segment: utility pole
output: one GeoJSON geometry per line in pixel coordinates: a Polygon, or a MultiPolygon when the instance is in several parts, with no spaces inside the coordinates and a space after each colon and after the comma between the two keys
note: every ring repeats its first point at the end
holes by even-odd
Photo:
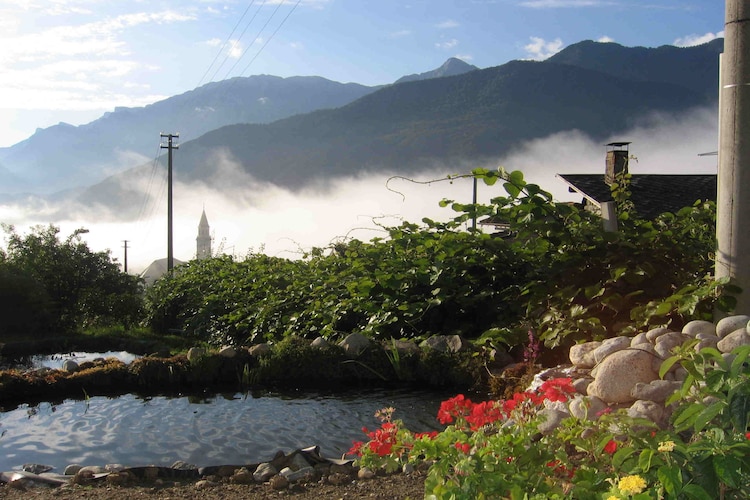
{"type": "Polygon", "coordinates": [[[719,152],[717,210],[717,247],[715,278],[728,277],[732,283],[744,290],[737,298],[736,314],[750,314],[750,232],[746,230],[750,211],[750,16],[750,3],[746,0],[726,0],[724,53],[721,59],[719,97],[719,152]]]}
{"type": "Polygon", "coordinates": [[[124,251],[124,273],[126,273],[127,275],[128,269],[128,240],[123,240],[124,246],[123,245],[124,251]]]}
{"type": "Polygon", "coordinates": [[[180,133],[170,134],[161,133],[159,137],[168,139],[167,144],[160,144],[160,149],[168,149],[168,191],[167,195],[168,199],[167,214],[168,221],[167,258],[167,271],[171,272],[174,266],[173,243],[173,223],[172,180],[172,168],[173,150],[180,147],[173,143],[173,139],[178,138],[180,133]]]}

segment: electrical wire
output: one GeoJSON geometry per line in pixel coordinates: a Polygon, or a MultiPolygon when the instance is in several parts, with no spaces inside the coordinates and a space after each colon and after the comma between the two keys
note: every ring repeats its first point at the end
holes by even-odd
{"type": "MultiPolygon", "coordinates": [[[[223,43],[220,47],[216,55],[211,63],[208,67],[205,72],[196,86],[196,88],[201,86],[201,85],[213,66],[219,58],[225,48],[242,21],[245,17],[252,6],[255,2],[255,0],[251,0],[247,7],[240,18],[237,22],[232,30],[223,43]]],[[[226,56],[219,67],[220,68],[225,63],[228,56],[226,56]]],[[[255,17],[254,15],[248,24],[249,25],[255,17]]],[[[257,16],[257,10],[256,13],[257,16]]]]}
{"type": "Polygon", "coordinates": [[[301,2],[301,0],[298,0],[294,6],[282,21],[281,23],[271,35],[261,48],[255,55],[243,70],[239,76],[243,76],[250,66],[270,42],[294,11],[301,2]]]}

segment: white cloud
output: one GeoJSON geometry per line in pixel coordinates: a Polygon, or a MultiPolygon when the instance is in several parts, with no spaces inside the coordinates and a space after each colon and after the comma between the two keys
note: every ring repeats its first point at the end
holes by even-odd
{"type": "Polygon", "coordinates": [[[388,37],[393,39],[407,37],[405,36],[410,36],[413,32],[409,30],[401,30],[399,31],[393,32],[388,35],[388,37]]]}
{"type": "Polygon", "coordinates": [[[615,41],[614,39],[608,36],[605,35],[596,40],[601,43],[611,43],[615,41]]]}
{"type": "Polygon", "coordinates": [[[231,40],[229,44],[228,53],[229,57],[236,59],[238,59],[242,56],[243,52],[242,43],[238,40],[231,40]]]}
{"type": "Polygon", "coordinates": [[[473,56],[469,54],[458,54],[453,57],[455,57],[466,62],[473,60],[473,56]]]}
{"type": "Polygon", "coordinates": [[[222,40],[218,38],[214,38],[207,40],[203,43],[211,47],[217,47],[221,45],[222,44],[222,40]]]}
{"type": "Polygon", "coordinates": [[[692,34],[685,37],[679,38],[674,41],[673,45],[680,47],[689,47],[699,45],[710,42],[715,39],[724,37],[724,30],[716,33],[706,33],[702,35],[692,34]]]}
{"type": "Polygon", "coordinates": [[[457,39],[452,39],[437,43],[434,45],[438,48],[443,49],[451,49],[457,46],[459,42],[458,41],[457,39]]]}
{"type": "Polygon", "coordinates": [[[521,6],[525,7],[538,9],[555,8],[569,8],[592,7],[599,7],[617,5],[617,2],[601,0],[527,0],[520,3],[521,6]]]}
{"type": "Polygon", "coordinates": [[[437,24],[436,27],[442,29],[447,29],[454,28],[459,26],[461,25],[457,22],[453,20],[447,20],[445,21],[437,24]]]}
{"type": "Polygon", "coordinates": [[[528,59],[539,60],[543,60],[548,58],[555,54],[564,48],[564,44],[560,38],[551,41],[547,41],[539,37],[530,37],[531,43],[524,46],[524,49],[527,53],[528,59]]]}

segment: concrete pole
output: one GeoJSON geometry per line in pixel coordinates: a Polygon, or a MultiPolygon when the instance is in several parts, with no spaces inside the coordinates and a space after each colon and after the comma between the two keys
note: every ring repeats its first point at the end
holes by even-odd
{"type": "Polygon", "coordinates": [[[717,211],[717,235],[718,243],[715,274],[717,278],[729,277],[732,282],[742,288],[743,292],[738,297],[736,314],[750,314],[750,0],[726,0],[724,52],[722,62],[719,101],[719,153],[717,211]]]}

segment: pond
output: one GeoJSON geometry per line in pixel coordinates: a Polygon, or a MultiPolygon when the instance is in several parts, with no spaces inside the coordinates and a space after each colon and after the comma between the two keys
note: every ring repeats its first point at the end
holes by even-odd
{"type": "Polygon", "coordinates": [[[99,358],[115,358],[126,364],[130,363],[141,356],[125,351],[109,351],[105,352],[79,352],[61,353],[45,355],[34,355],[21,358],[13,361],[8,368],[25,369],[37,369],[42,368],[61,369],[65,361],[70,360],[74,361],[79,364],[88,361],[92,361],[99,358]]]}
{"type": "Polygon", "coordinates": [[[435,417],[441,401],[454,395],[431,391],[370,389],[336,394],[295,392],[263,392],[181,397],[123,395],[115,398],[93,397],[83,400],[67,400],[57,403],[24,404],[0,413],[0,472],[17,469],[27,462],[53,466],[60,474],[68,464],[95,465],[118,463],[127,466],[159,465],[170,466],[178,459],[198,466],[254,463],[269,460],[279,450],[286,452],[318,444],[324,457],[338,458],[350,448],[353,440],[364,440],[363,426],[373,429],[380,425],[373,413],[384,407],[396,407],[394,418],[403,420],[408,428],[416,432],[441,429],[435,417]]]}

